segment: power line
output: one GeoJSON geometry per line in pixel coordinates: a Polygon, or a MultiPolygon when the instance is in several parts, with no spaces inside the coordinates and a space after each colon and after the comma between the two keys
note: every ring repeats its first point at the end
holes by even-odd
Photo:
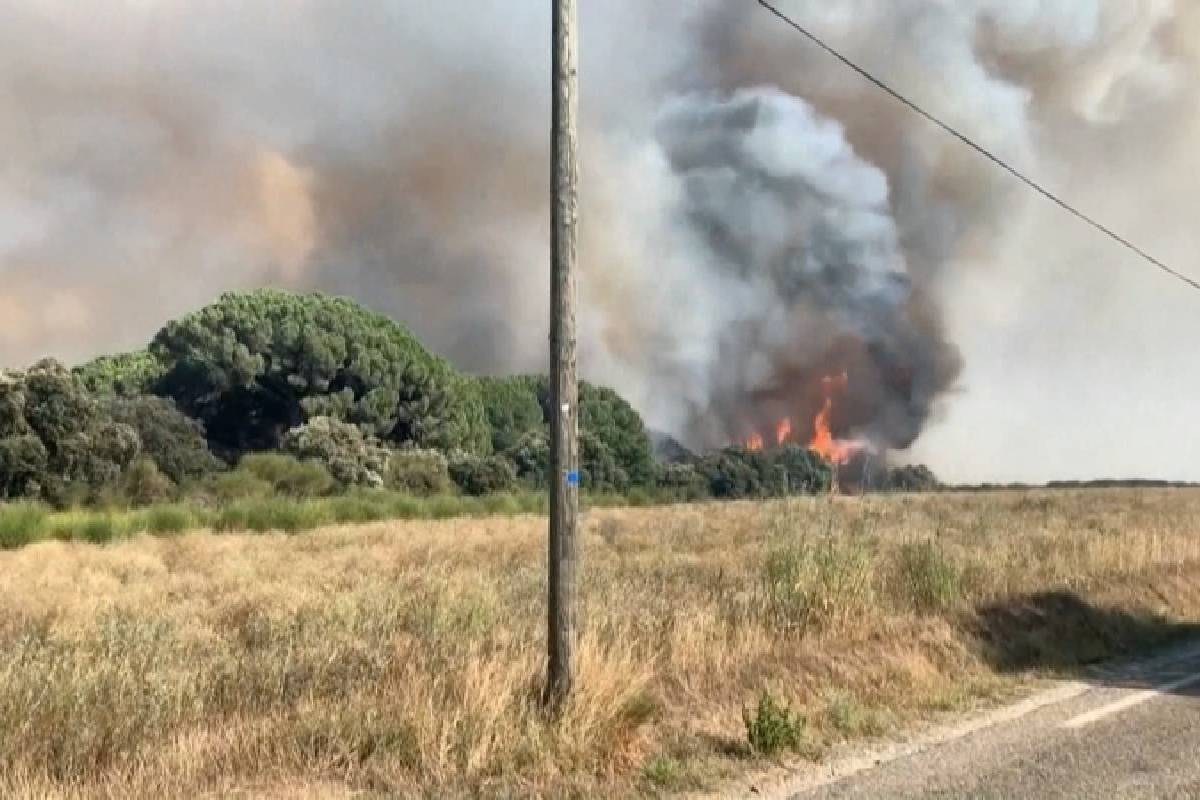
{"type": "Polygon", "coordinates": [[[1077,209],[1018,170],[1002,159],[950,125],[944,122],[838,51],[783,12],[767,0],[756,0],[760,5],[780,20],[801,34],[826,52],[914,112],[952,136],[1019,180],[1045,198],[1115,241],[1162,271],[1195,289],[1200,291],[1200,282],[1174,269],[1103,224],[1077,209]]]}

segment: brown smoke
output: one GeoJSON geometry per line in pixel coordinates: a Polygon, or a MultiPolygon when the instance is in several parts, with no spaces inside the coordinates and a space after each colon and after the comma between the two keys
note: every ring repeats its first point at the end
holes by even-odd
{"type": "MultiPolygon", "coordinates": [[[[811,47],[753,4],[619,1],[585,7],[584,364],[589,377],[616,384],[654,424],[702,444],[719,443],[813,401],[813,374],[842,366],[857,374],[840,425],[898,447],[920,435],[916,452],[952,478],[1073,475],[1080,466],[1173,476],[1192,462],[1139,442],[1168,440],[1190,416],[1173,402],[1196,393],[1186,344],[1194,314],[1171,285],[1068,219],[811,47]],[[886,205],[908,290],[873,311],[823,295],[791,296],[792,283],[748,277],[747,266],[700,234],[687,179],[660,128],[672,103],[714,104],[772,87],[809,105],[820,120],[840,123],[848,154],[887,178],[886,205]],[[922,381],[886,388],[890,347],[922,381]],[[842,335],[847,321],[887,320],[871,337],[842,335]],[[1132,412],[1146,432],[1131,445],[1115,448],[1132,412]],[[1012,438],[1054,444],[1013,453],[1012,438]]],[[[545,361],[548,19],[543,8],[490,0],[459,6],[290,0],[285,13],[269,3],[99,0],[84,15],[68,0],[0,0],[0,364],[22,364],[48,352],[70,360],[145,343],[161,323],[227,290],[267,284],[345,292],[406,321],[436,349],[479,372],[540,369],[545,361]]],[[[1200,11],[1182,0],[972,0],[951,4],[922,0],[791,1],[784,8],[939,114],[1163,256],[1187,267],[1195,250],[1195,138],[1200,131],[1200,11]]]]}

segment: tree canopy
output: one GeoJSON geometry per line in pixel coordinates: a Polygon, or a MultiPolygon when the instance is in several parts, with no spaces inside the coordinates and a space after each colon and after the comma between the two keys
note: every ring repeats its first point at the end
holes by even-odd
{"type": "Polygon", "coordinates": [[[129,353],[101,356],[72,370],[90,392],[100,395],[113,395],[129,397],[150,394],[165,371],[164,364],[147,350],[143,349],[129,353]]]}
{"type": "Polygon", "coordinates": [[[139,453],[141,442],[135,429],[107,416],[79,379],[58,362],[46,359],[25,371],[0,371],[0,498],[35,497],[58,500],[71,485],[94,487],[114,483],[139,453]]]}
{"type": "Polygon", "coordinates": [[[489,451],[491,443],[478,382],[457,373],[445,360],[428,352],[404,326],[342,297],[263,290],[222,296],[218,302],[168,324],[155,338],[149,350],[166,368],[158,389],[173,398],[183,410],[204,422],[214,446],[238,452],[278,448],[286,432],[312,418],[324,416],[360,426],[366,432],[388,442],[442,450],[489,451]]]}
{"type": "MultiPolygon", "coordinates": [[[[654,465],[651,444],[640,415],[612,389],[581,380],[580,385],[580,449],[583,484],[586,488],[619,491],[634,485],[649,486],[654,481],[654,465]]],[[[548,430],[550,417],[549,380],[545,375],[521,375],[512,377],[481,379],[496,450],[516,461],[519,474],[528,481],[541,476],[541,447],[547,447],[537,435],[548,430]]]]}

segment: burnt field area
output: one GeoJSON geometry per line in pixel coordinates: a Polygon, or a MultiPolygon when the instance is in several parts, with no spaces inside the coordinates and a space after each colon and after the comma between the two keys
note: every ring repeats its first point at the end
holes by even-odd
{"type": "Polygon", "coordinates": [[[48,541],[0,554],[0,591],[7,609],[0,622],[0,795],[10,797],[252,796],[256,797],[447,796],[633,796],[720,790],[741,775],[794,759],[815,760],[838,742],[884,736],[924,720],[1008,698],[1038,677],[1070,674],[1086,664],[1182,636],[1200,616],[1199,492],[1116,489],[817,498],[634,509],[593,509],[583,520],[578,690],[559,719],[545,718],[537,700],[544,668],[544,518],[538,515],[387,522],[326,527],[301,535],[194,532],[97,545],[48,541]]]}

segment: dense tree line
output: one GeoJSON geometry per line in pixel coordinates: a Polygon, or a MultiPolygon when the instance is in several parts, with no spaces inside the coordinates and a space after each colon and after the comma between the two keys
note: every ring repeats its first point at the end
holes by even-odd
{"type": "MultiPolygon", "coordinates": [[[[46,360],[26,370],[0,373],[0,498],[37,497],[58,503],[125,482],[142,495],[161,494],[164,487],[200,486],[220,497],[233,491],[232,482],[213,478],[254,453],[276,453],[297,463],[319,464],[331,483],[343,487],[393,487],[417,493],[443,492],[453,483],[466,494],[483,494],[520,487],[545,487],[549,474],[549,385],[545,375],[476,378],[458,372],[447,361],[429,352],[404,326],[342,297],[263,290],[224,295],[215,303],[167,324],[143,351],[99,358],[72,371],[46,360]]],[[[801,446],[760,453],[734,448],[697,457],[681,449],[679,463],[658,463],[640,414],[613,390],[583,381],[580,388],[581,482],[589,491],[623,493],[648,489],[680,498],[754,498],[823,491],[831,482],[830,466],[801,446]]],[[[279,461],[257,460],[255,470],[278,469],[279,461]]]]}

